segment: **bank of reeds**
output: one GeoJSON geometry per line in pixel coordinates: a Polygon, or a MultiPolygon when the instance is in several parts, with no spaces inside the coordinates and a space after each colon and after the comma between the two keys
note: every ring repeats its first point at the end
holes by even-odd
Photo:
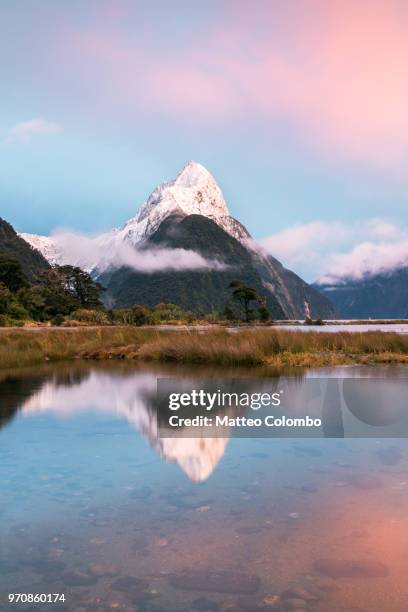
{"type": "Polygon", "coordinates": [[[91,355],[96,357],[101,351],[107,358],[110,352],[125,346],[139,346],[151,336],[151,331],[132,327],[108,327],[78,328],[24,329],[0,330],[0,368],[12,368],[20,366],[35,365],[50,361],[59,361],[85,357],[91,355]]]}
{"type": "Polygon", "coordinates": [[[24,330],[0,330],[0,368],[6,368],[79,358],[94,359],[130,359],[195,364],[210,364],[228,366],[288,365],[301,367],[358,363],[408,363],[408,335],[386,332],[369,331],[364,333],[346,332],[327,333],[323,332],[264,329],[231,330],[221,329],[169,331],[156,329],[127,327],[99,327],[91,328],[24,330]]]}
{"type": "Polygon", "coordinates": [[[222,365],[258,365],[268,363],[275,365],[283,364],[296,365],[332,365],[343,363],[367,362],[371,356],[373,361],[406,361],[408,354],[408,336],[387,332],[366,332],[362,333],[346,332],[329,333],[321,332],[258,329],[233,332],[226,330],[218,330],[201,333],[195,332],[175,334],[174,336],[159,337],[142,345],[138,353],[141,358],[162,361],[172,361],[184,363],[214,363],[222,365]]]}

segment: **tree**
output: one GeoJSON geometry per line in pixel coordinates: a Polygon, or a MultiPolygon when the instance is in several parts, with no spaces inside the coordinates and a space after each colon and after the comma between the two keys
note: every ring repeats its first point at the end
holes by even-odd
{"type": "Polygon", "coordinates": [[[229,286],[232,290],[232,300],[239,305],[243,312],[245,322],[248,323],[255,317],[251,305],[255,302],[262,302],[262,298],[258,292],[253,288],[246,285],[241,280],[232,280],[229,286]]]}
{"type": "Polygon", "coordinates": [[[59,313],[64,314],[68,314],[75,310],[80,308],[91,309],[98,309],[103,307],[100,298],[103,288],[100,284],[94,281],[88,273],[77,267],[68,266],[54,266],[42,274],[40,278],[40,283],[42,287],[42,292],[46,300],[46,308],[51,309],[50,313],[52,317],[59,313]]]}
{"type": "Polygon", "coordinates": [[[0,282],[8,288],[13,293],[24,287],[28,287],[28,281],[23,271],[21,264],[16,258],[4,254],[0,254],[0,282]]]}
{"type": "Polygon", "coordinates": [[[60,314],[64,316],[69,315],[71,312],[80,307],[80,302],[64,290],[58,277],[51,268],[40,277],[40,284],[21,290],[18,295],[20,301],[34,319],[41,320],[47,320],[60,314]]]}
{"type": "Polygon", "coordinates": [[[0,283],[0,314],[7,314],[8,312],[9,307],[12,301],[13,297],[10,291],[7,286],[3,283],[0,283]]]}
{"type": "Polygon", "coordinates": [[[104,289],[102,285],[93,280],[90,275],[79,267],[65,265],[58,268],[57,273],[61,280],[62,285],[65,291],[78,301],[83,308],[93,309],[102,307],[102,303],[100,297],[104,289]]]}
{"type": "Polygon", "coordinates": [[[222,313],[223,317],[228,321],[234,321],[236,317],[234,312],[230,304],[227,304],[224,309],[222,313]]]}
{"type": "Polygon", "coordinates": [[[18,291],[17,296],[19,301],[28,312],[31,317],[36,320],[40,320],[44,318],[44,311],[46,304],[46,298],[44,294],[44,288],[39,286],[32,286],[23,288],[18,291]]]}
{"type": "Polygon", "coordinates": [[[265,304],[261,304],[258,310],[259,317],[260,321],[265,322],[265,323],[271,319],[271,316],[269,311],[265,304]]]}
{"type": "Polygon", "coordinates": [[[0,315],[5,315],[11,319],[25,319],[29,317],[29,314],[22,304],[18,300],[16,294],[12,293],[6,285],[0,282],[0,315]]]}

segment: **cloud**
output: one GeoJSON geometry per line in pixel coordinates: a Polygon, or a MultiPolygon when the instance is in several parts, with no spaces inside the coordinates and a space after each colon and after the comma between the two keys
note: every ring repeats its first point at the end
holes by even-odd
{"type": "Polygon", "coordinates": [[[259,242],[263,248],[310,281],[319,278],[319,283],[329,283],[338,282],[344,279],[359,279],[366,275],[389,271],[408,263],[408,230],[385,219],[375,218],[364,221],[351,223],[339,222],[313,222],[292,227],[260,240],[259,242]]]}
{"type": "Polygon", "coordinates": [[[255,12],[251,3],[238,1],[227,4],[227,19],[203,21],[199,28],[191,30],[190,37],[184,32],[179,43],[162,31],[160,41],[142,34],[131,38],[122,31],[108,27],[70,32],[63,43],[72,47],[68,58],[77,57],[82,77],[98,96],[114,105],[127,104],[130,108],[173,117],[184,122],[188,120],[238,125],[244,120],[260,121],[265,125],[288,125],[301,141],[321,152],[382,166],[401,164],[406,160],[408,144],[408,114],[405,107],[408,94],[408,15],[405,4],[399,0],[330,0],[315,0],[312,12],[308,0],[282,3],[259,0],[255,12]]]}
{"type": "Polygon", "coordinates": [[[340,245],[347,239],[352,229],[345,224],[340,222],[333,223],[316,221],[288,228],[268,237],[258,240],[262,247],[272,254],[288,263],[292,267],[296,267],[306,260],[315,262],[320,256],[321,250],[329,246],[340,245]]]}
{"type": "Polygon", "coordinates": [[[100,273],[111,267],[118,268],[124,266],[130,267],[138,272],[152,273],[167,270],[201,270],[205,269],[220,270],[226,269],[226,265],[217,260],[204,257],[195,251],[178,248],[165,248],[161,247],[149,248],[136,248],[130,244],[116,239],[114,234],[106,234],[94,236],[63,230],[58,230],[51,236],[51,240],[60,254],[60,262],[81,267],[88,270],[97,268],[100,273]]]}
{"type": "Polygon", "coordinates": [[[33,137],[41,135],[54,134],[61,131],[62,127],[56,123],[50,122],[40,118],[36,118],[28,121],[22,122],[15,125],[8,130],[6,139],[9,141],[14,141],[18,140],[23,141],[28,141],[33,137]]]}
{"type": "Polygon", "coordinates": [[[364,277],[379,273],[386,273],[402,267],[408,266],[408,232],[407,238],[398,242],[382,242],[376,244],[372,242],[366,242],[359,244],[348,253],[335,253],[330,256],[328,270],[319,280],[319,284],[335,284],[343,282],[347,280],[358,280],[364,277]]]}

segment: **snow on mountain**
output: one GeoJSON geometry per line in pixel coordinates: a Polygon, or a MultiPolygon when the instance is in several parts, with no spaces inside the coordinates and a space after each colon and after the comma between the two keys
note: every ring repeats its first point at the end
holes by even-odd
{"type": "Polygon", "coordinates": [[[26,233],[20,233],[19,235],[34,248],[40,252],[51,264],[59,264],[65,263],[63,260],[63,255],[61,250],[56,243],[56,242],[52,237],[42,236],[26,233]]]}
{"type": "Polygon", "coordinates": [[[234,219],[230,215],[222,193],[215,180],[209,172],[201,165],[191,160],[179,174],[174,181],[161,183],[152,193],[147,200],[140,208],[136,216],[128,221],[118,232],[122,238],[130,241],[135,244],[148,237],[156,231],[162,221],[172,213],[181,212],[187,215],[198,214],[211,219],[236,238],[241,239],[248,235],[245,229],[234,219]]]}
{"type": "Polygon", "coordinates": [[[174,181],[161,183],[141,206],[136,215],[119,228],[92,238],[92,248],[86,247],[82,249],[72,249],[72,240],[68,237],[74,234],[61,232],[49,237],[23,233],[21,237],[42,253],[50,263],[78,265],[89,270],[95,269],[104,270],[114,258],[115,252],[124,244],[134,246],[142,243],[157,230],[163,220],[173,213],[180,212],[186,215],[199,214],[212,220],[228,233],[239,240],[244,240],[250,237],[246,229],[230,215],[221,190],[212,176],[202,165],[191,160],[178,175],[174,181]]]}

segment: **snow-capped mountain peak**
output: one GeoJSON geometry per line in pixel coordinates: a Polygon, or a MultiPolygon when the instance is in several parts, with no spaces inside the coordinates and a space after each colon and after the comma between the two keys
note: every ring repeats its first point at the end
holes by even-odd
{"type": "Polygon", "coordinates": [[[204,166],[193,160],[190,160],[185,166],[175,179],[174,184],[179,186],[186,187],[196,187],[212,181],[215,185],[215,181],[210,173],[204,166]]]}
{"type": "Polygon", "coordinates": [[[128,239],[135,243],[151,235],[165,218],[171,214],[178,211],[187,215],[198,214],[208,217],[223,226],[225,216],[230,217],[228,209],[221,191],[212,175],[201,165],[191,160],[178,175],[174,181],[161,183],[151,194],[147,200],[141,207],[135,217],[129,220],[123,228],[128,239]]]}
{"type": "Polygon", "coordinates": [[[212,220],[228,233],[239,240],[245,240],[250,236],[245,228],[230,215],[221,190],[208,170],[200,164],[191,159],[173,181],[161,183],[141,206],[135,216],[130,219],[121,227],[94,238],[97,251],[103,253],[103,260],[89,262],[89,258],[83,263],[79,260],[77,253],[71,253],[69,247],[70,241],[65,240],[64,236],[57,234],[49,237],[30,234],[21,234],[22,238],[43,254],[50,263],[79,265],[90,270],[96,268],[100,270],[108,266],[110,254],[114,254],[121,244],[137,245],[148,239],[168,216],[178,212],[186,215],[199,214],[212,220]]]}

